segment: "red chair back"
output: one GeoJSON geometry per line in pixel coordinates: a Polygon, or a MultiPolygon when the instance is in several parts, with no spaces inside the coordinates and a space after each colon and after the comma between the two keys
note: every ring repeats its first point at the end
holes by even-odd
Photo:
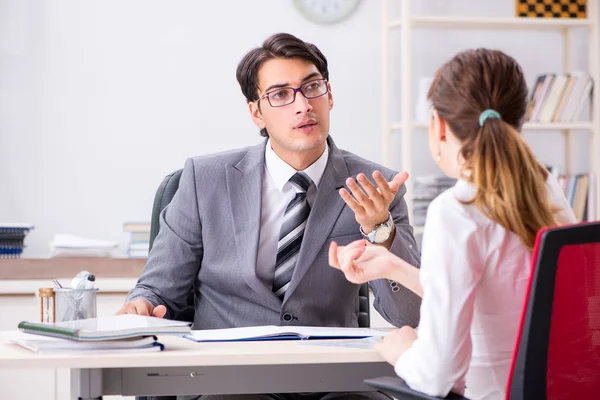
{"type": "Polygon", "coordinates": [[[541,230],[538,235],[532,258],[532,271],[518,338],[507,389],[507,398],[512,400],[523,399],[600,399],[600,222],[595,222],[541,230]]]}

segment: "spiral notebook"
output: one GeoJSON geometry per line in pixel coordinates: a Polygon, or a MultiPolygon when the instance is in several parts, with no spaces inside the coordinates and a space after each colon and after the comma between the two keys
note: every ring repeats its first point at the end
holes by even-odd
{"type": "Polygon", "coordinates": [[[183,335],[191,332],[190,323],[182,321],[176,321],[153,317],[128,314],[124,315],[112,316],[62,322],[52,324],[24,321],[18,324],[18,329],[23,332],[45,336],[81,341],[98,341],[167,334],[183,335]]]}

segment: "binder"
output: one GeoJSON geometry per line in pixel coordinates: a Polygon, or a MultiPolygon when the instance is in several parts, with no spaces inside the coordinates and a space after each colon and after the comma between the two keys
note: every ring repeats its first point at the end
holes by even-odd
{"type": "Polygon", "coordinates": [[[51,324],[23,321],[18,324],[18,329],[23,332],[58,338],[68,339],[76,341],[94,341],[111,340],[136,337],[168,334],[183,335],[191,332],[190,323],[182,321],[176,321],[153,317],[128,314],[123,315],[59,322],[51,324]]]}

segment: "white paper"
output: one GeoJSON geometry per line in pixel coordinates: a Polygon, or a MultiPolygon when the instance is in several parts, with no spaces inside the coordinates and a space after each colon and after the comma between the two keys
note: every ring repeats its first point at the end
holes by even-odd
{"type": "Polygon", "coordinates": [[[101,240],[84,238],[68,234],[58,234],[54,236],[53,240],[50,244],[50,257],[79,257],[83,256],[94,257],[108,257],[112,256],[112,252],[116,249],[118,245],[116,242],[101,240]]]}

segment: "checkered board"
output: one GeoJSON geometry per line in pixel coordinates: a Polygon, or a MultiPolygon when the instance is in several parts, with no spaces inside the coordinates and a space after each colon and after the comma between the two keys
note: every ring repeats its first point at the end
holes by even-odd
{"type": "Polygon", "coordinates": [[[587,0],[516,0],[516,15],[519,17],[556,18],[586,18],[586,4],[587,0]]]}

